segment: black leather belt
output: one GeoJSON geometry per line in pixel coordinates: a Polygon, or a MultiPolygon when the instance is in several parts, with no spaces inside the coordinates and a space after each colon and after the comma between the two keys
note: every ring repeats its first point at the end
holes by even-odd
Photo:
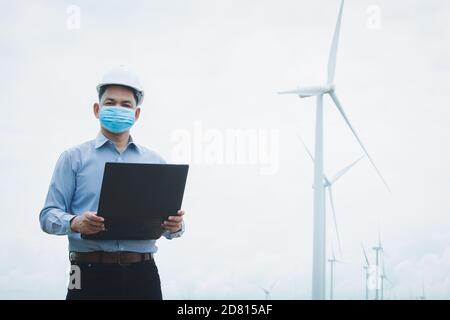
{"type": "Polygon", "coordinates": [[[123,265],[127,265],[131,264],[150,260],[154,260],[153,253],[148,253],[126,252],[127,251],[117,252],[95,251],[93,252],[70,252],[69,257],[70,261],[74,262],[95,263],[116,264],[123,265]]]}

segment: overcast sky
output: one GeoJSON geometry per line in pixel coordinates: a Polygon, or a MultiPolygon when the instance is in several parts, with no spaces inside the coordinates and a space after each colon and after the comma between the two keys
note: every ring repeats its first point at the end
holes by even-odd
{"type": "MultiPolygon", "coordinates": [[[[0,237],[0,298],[64,298],[67,284],[67,238],[44,234],[37,223],[57,157],[67,148],[94,138],[100,127],[91,110],[96,98],[95,87],[104,70],[123,63],[137,71],[147,91],[140,118],[131,132],[136,141],[160,153],[168,162],[190,161],[191,167],[183,206],[186,211],[186,232],[181,239],[159,241],[157,258],[165,299],[206,298],[265,298],[259,286],[267,286],[277,281],[272,293],[274,299],[309,299],[311,289],[313,165],[296,137],[300,135],[313,150],[315,100],[276,95],[276,91],[292,89],[300,85],[319,84],[325,80],[327,57],[338,10],[339,0],[165,1],[11,1],[0,0],[0,83],[2,102],[1,148],[0,237]],[[233,135],[244,130],[251,138],[242,150],[232,144],[233,135]],[[241,163],[232,159],[243,156],[241,163]]],[[[388,298],[413,299],[420,295],[423,282],[428,298],[446,299],[450,298],[450,125],[450,59],[450,4],[445,0],[419,1],[347,0],[345,5],[335,82],[338,95],[350,119],[393,191],[389,194],[366,158],[334,185],[334,199],[341,235],[344,263],[336,266],[335,297],[343,299],[362,299],[364,293],[363,244],[374,262],[372,246],[376,244],[378,228],[386,251],[385,264],[389,282],[385,294],[388,298]]],[[[325,97],[325,172],[331,176],[363,154],[329,98],[325,97]]],[[[328,249],[336,244],[332,224],[328,223],[328,249]]]]}

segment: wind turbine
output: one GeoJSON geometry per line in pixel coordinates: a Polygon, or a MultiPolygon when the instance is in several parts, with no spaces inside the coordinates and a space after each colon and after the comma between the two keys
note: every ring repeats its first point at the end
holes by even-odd
{"type": "Polygon", "coordinates": [[[364,247],[365,246],[361,245],[363,252],[366,264],[363,268],[364,268],[365,272],[365,300],[368,300],[369,298],[369,273],[370,263],[364,247]]]}
{"type": "Polygon", "coordinates": [[[421,296],[418,297],[419,300],[426,300],[425,288],[424,281],[422,278],[422,292],[421,296]]]}
{"type": "Polygon", "coordinates": [[[334,288],[334,267],[335,263],[343,262],[341,261],[336,259],[333,247],[332,248],[332,256],[328,261],[330,264],[330,300],[333,300],[334,288]]]}
{"type": "Polygon", "coordinates": [[[379,300],[380,296],[380,276],[379,272],[380,266],[381,254],[383,251],[383,249],[381,241],[380,232],[378,234],[378,245],[372,248],[375,252],[376,258],[376,285],[375,296],[375,300],[379,300]]]}
{"type": "Polygon", "coordinates": [[[325,190],[323,182],[323,98],[326,93],[330,96],[344,120],[383,182],[389,190],[389,187],[368,152],[349,120],[336,94],[334,82],[335,71],[340,30],[344,4],[344,0],[341,0],[340,7],[328,61],[328,70],[327,81],[325,85],[305,87],[294,90],[279,92],[281,94],[292,94],[297,95],[301,98],[312,97],[316,97],[316,116],[314,170],[314,211],[313,262],[312,289],[312,299],[325,299],[326,244],[326,228],[325,205],[325,190]]]}
{"type": "Polygon", "coordinates": [[[271,294],[271,290],[272,292],[273,288],[277,282],[278,281],[274,281],[270,287],[268,289],[261,286],[257,286],[264,292],[265,296],[265,300],[270,300],[271,294]]]}
{"type": "Polygon", "coordinates": [[[391,282],[390,281],[386,274],[385,269],[384,260],[383,258],[382,268],[382,272],[380,276],[381,286],[381,300],[384,300],[384,285],[385,281],[391,282]]]}
{"type": "MultiPolygon", "coordinates": [[[[332,187],[336,181],[340,179],[344,175],[365,156],[363,155],[353,162],[336,173],[332,179],[329,179],[324,172],[323,178],[323,182],[325,190],[329,192],[328,193],[331,209],[332,209],[334,225],[337,239],[340,257],[342,258],[342,250],[339,232],[336,213],[334,204],[332,187]]],[[[314,164],[314,158],[312,154],[302,138],[299,135],[298,137],[307,153],[314,164]]]]}
{"type": "MultiPolygon", "coordinates": [[[[346,173],[357,163],[365,156],[363,155],[352,163],[341,170],[330,180],[324,173],[323,178],[324,187],[328,192],[330,203],[332,210],[335,230],[339,249],[340,256],[342,259],[342,250],[338,227],[336,214],[334,205],[332,187],[335,182],[346,173]]],[[[334,264],[337,262],[343,262],[336,259],[334,251],[334,247],[332,247],[332,258],[327,261],[330,263],[330,300],[333,300],[334,272],[334,264]]],[[[314,158],[312,154],[301,137],[299,135],[298,137],[307,153],[314,164],[314,158]]]]}

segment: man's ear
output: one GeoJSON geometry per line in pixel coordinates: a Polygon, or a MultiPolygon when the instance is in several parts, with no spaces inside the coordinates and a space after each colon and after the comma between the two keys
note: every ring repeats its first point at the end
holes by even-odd
{"type": "Polygon", "coordinates": [[[139,118],[141,109],[139,106],[136,110],[135,115],[135,120],[136,122],[139,118]]]}
{"type": "Polygon", "coordinates": [[[97,118],[98,120],[99,116],[100,107],[98,103],[94,103],[93,107],[93,111],[96,118],[97,118]]]}

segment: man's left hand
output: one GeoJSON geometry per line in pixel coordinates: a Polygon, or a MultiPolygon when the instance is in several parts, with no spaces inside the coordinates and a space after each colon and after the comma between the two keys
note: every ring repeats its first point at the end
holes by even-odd
{"type": "Polygon", "coordinates": [[[183,216],[185,212],[182,210],[178,210],[175,216],[169,216],[167,220],[162,223],[162,227],[168,230],[172,233],[179,232],[182,228],[183,216]]]}

